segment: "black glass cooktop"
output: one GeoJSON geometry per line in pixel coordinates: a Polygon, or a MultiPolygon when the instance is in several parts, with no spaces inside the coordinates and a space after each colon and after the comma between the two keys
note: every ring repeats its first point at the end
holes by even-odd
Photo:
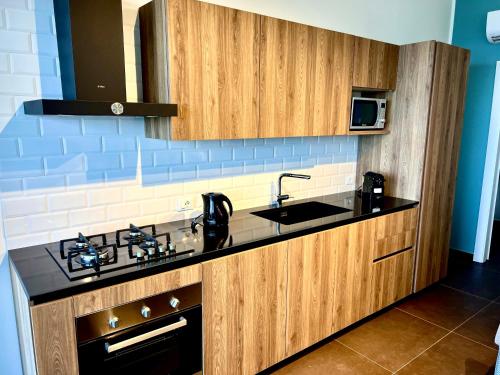
{"type": "Polygon", "coordinates": [[[131,271],[160,266],[186,255],[190,256],[195,252],[193,248],[182,243],[178,244],[173,243],[169,232],[158,233],[155,224],[137,227],[131,223],[129,228],[120,230],[115,233],[115,239],[110,241],[107,234],[102,234],[86,236],[81,233],[75,238],[59,241],[59,248],[47,245],[46,250],[70,281],[82,279],[92,276],[98,276],[127,268],[131,271]]]}

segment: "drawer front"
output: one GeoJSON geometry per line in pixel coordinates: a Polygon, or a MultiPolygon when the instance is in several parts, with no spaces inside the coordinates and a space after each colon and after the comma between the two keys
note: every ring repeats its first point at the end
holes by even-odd
{"type": "Polygon", "coordinates": [[[77,295],[73,297],[75,316],[77,317],[89,314],[98,311],[162,293],[196,283],[201,282],[202,277],[201,264],[190,266],[171,271],[120,284],[90,292],[77,295]]]}
{"type": "Polygon", "coordinates": [[[387,215],[376,219],[374,254],[373,259],[376,260],[387,256],[405,249],[408,249],[414,246],[416,242],[416,233],[418,213],[418,208],[413,208],[411,209],[387,215]]]}
{"type": "Polygon", "coordinates": [[[372,270],[373,279],[372,290],[373,294],[372,303],[372,312],[375,312],[396,302],[412,293],[413,282],[415,250],[412,248],[373,263],[372,270]]]}

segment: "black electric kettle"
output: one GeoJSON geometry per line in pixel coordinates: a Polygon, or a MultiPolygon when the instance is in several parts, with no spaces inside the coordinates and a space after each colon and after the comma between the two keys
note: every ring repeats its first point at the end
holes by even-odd
{"type": "Polygon", "coordinates": [[[202,194],[203,204],[204,204],[203,213],[203,224],[206,226],[223,226],[228,224],[229,218],[233,212],[233,208],[231,202],[228,197],[221,193],[215,193],[212,192],[208,193],[202,194]],[[226,202],[229,208],[229,214],[224,204],[226,202]]]}

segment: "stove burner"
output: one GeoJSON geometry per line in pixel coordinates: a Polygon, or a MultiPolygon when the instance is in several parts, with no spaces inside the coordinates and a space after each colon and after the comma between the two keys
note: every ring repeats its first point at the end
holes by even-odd
{"type": "Polygon", "coordinates": [[[172,244],[169,232],[156,235],[156,229],[155,225],[150,225],[138,227],[131,223],[129,229],[120,230],[116,232],[116,241],[118,248],[127,246],[128,248],[130,259],[135,258],[139,261],[143,261],[146,254],[148,258],[159,257],[164,257],[166,253],[164,244],[158,241],[159,237],[165,236],[166,240],[166,246],[171,248],[172,244]],[[128,232],[128,236],[120,237],[123,232],[128,232]],[[140,250],[134,251],[133,246],[138,246],[140,250]],[[122,243],[123,240],[128,242],[126,243],[122,243]]]}
{"type": "Polygon", "coordinates": [[[96,254],[89,252],[80,253],[79,258],[74,259],[79,263],[83,265],[89,266],[93,266],[93,264],[96,260],[96,256],[97,254],[99,264],[106,264],[109,260],[110,257],[107,249],[102,249],[104,250],[98,250],[96,254]]]}
{"type": "Polygon", "coordinates": [[[77,270],[74,266],[73,261],[85,268],[94,268],[96,272],[100,272],[100,267],[112,263],[116,263],[117,259],[117,248],[115,244],[108,245],[105,234],[86,237],[80,232],[77,238],[60,241],[60,255],[62,259],[67,259],[68,267],[71,272],[77,270]],[[73,244],[73,246],[65,247],[67,243],[73,244]],[[109,249],[113,250],[111,255],[109,249]]]}

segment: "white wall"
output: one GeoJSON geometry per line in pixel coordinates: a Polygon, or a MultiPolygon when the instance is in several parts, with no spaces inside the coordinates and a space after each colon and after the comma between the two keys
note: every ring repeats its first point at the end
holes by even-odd
{"type": "Polygon", "coordinates": [[[396,44],[405,44],[428,40],[436,40],[449,43],[453,18],[455,0],[360,0],[354,1],[344,0],[224,0],[205,0],[208,2],[279,18],[316,26],[396,44]]]}

